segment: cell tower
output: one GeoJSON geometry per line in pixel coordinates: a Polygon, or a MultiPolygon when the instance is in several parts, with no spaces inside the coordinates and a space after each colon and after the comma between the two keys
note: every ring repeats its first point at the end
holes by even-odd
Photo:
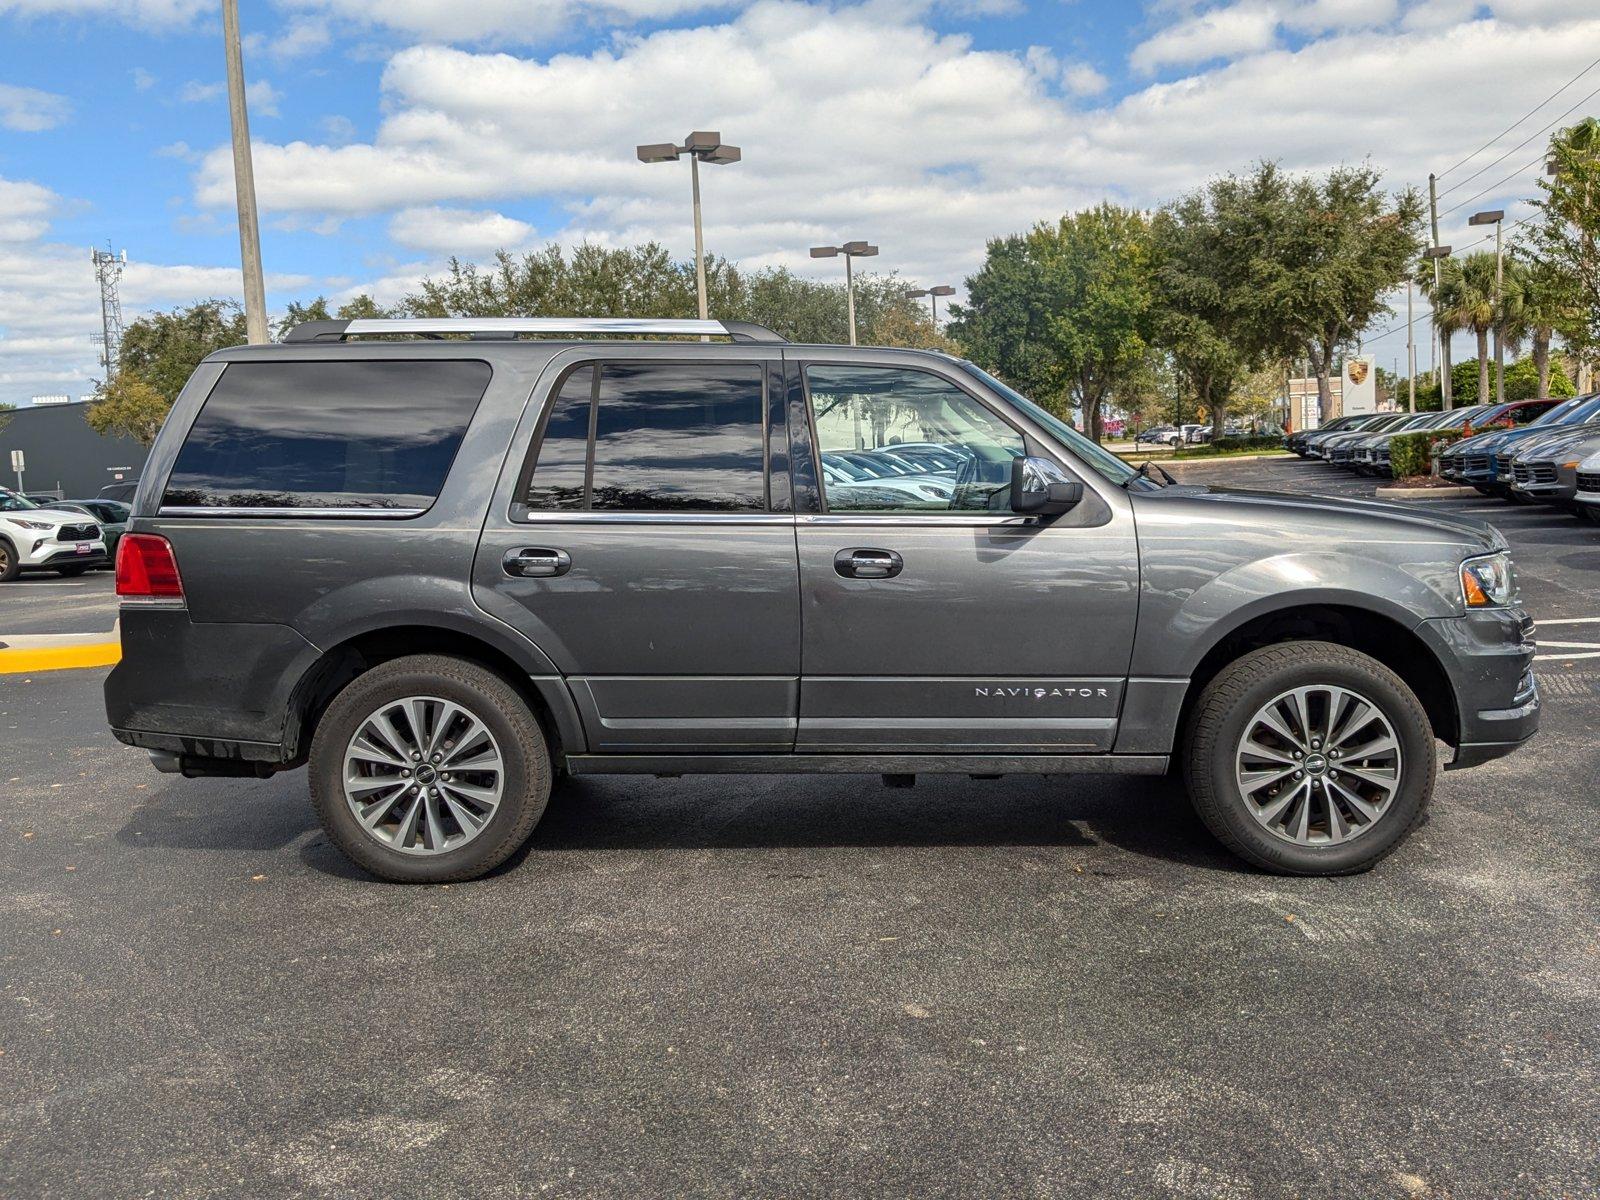
{"type": "Polygon", "coordinates": [[[123,332],[123,325],[118,288],[123,269],[127,262],[126,250],[117,255],[110,251],[109,242],[106,250],[92,249],[92,256],[99,285],[102,313],[102,333],[93,340],[101,345],[101,362],[105,372],[105,383],[111,382],[117,371],[118,353],[123,332]]]}

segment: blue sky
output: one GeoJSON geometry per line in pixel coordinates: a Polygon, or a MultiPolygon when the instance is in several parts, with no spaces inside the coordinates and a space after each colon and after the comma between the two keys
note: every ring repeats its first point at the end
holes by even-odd
{"type": "MultiPolygon", "coordinates": [[[[684,167],[638,165],[632,145],[715,127],[744,148],[744,163],[706,172],[708,246],[744,263],[828,272],[804,253],[814,242],[867,236],[884,247],[878,264],[924,284],[960,281],[981,260],[984,240],[1104,198],[1149,205],[1264,156],[1307,171],[1370,158],[1396,187],[1424,183],[1536,106],[1600,55],[1600,23],[1591,0],[1152,0],[887,0],[862,4],[680,0],[391,0],[262,0],[242,6],[270,303],[366,290],[397,297],[454,251],[468,257],[586,237],[616,243],[655,237],[683,256],[690,250],[684,167]]],[[[87,247],[108,242],[131,258],[122,293],[127,314],[239,290],[218,5],[190,0],[0,0],[0,400],[25,403],[36,392],[84,393],[92,386],[98,306],[87,247]]],[[[1452,176],[1443,237],[1462,246],[1471,209],[1503,204],[1522,216],[1542,136],[1473,181],[1470,174],[1577,102],[1572,118],[1600,110],[1598,67],[1452,176]]],[[[1385,365],[1404,343],[1392,335],[1375,348],[1385,365]]]]}

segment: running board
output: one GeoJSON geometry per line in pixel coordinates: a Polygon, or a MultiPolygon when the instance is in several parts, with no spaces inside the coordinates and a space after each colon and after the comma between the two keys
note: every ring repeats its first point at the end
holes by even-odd
{"type": "Polygon", "coordinates": [[[851,773],[870,774],[1065,774],[1098,773],[1160,776],[1168,770],[1169,757],[1165,755],[903,755],[778,753],[757,755],[567,755],[565,762],[572,775],[619,774],[681,775],[686,774],[766,774],[851,773]]]}

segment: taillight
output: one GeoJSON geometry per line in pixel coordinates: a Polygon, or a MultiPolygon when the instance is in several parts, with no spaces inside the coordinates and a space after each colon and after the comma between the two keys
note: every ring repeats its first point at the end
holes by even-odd
{"type": "Polygon", "coordinates": [[[162,536],[145,534],[124,534],[118,541],[116,563],[116,592],[120,598],[136,600],[183,600],[184,594],[181,579],[170,542],[162,536]]]}

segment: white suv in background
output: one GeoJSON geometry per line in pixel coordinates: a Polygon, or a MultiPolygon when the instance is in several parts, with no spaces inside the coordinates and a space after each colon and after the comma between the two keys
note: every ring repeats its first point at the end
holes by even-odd
{"type": "Polygon", "coordinates": [[[0,488],[0,583],[13,581],[24,570],[53,570],[64,576],[78,575],[106,561],[107,553],[101,526],[92,519],[79,512],[46,508],[9,489],[0,488]]]}

